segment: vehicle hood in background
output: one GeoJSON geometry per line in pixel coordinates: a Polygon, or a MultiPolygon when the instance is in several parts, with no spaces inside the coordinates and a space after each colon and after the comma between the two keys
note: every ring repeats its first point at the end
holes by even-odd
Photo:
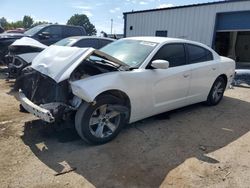
{"type": "Polygon", "coordinates": [[[121,65],[127,65],[120,61],[104,53],[94,49],[95,48],[80,48],[76,47],[58,46],[52,45],[40,53],[36,57],[33,61],[31,67],[41,73],[48,76],[54,80],[58,83],[65,80],[69,78],[72,72],[81,64],[83,60],[87,58],[91,55],[96,55],[103,58],[113,62],[116,64],[121,65]]]}
{"type": "Polygon", "coordinates": [[[22,37],[22,38],[17,40],[10,45],[10,47],[21,46],[28,46],[37,48],[44,49],[48,47],[48,46],[45,45],[34,39],[27,37],[22,37]]]}
{"type": "Polygon", "coordinates": [[[24,37],[25,35],[21,33],[4,33],[0,34],[0,40],[5,39],[18,39],[24,37]]]}

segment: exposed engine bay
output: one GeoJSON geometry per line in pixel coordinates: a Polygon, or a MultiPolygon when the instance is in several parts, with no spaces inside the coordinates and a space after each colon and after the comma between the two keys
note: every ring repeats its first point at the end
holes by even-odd
{"type": "Polygon", "coordinates": [[[116,71],[119,69],[113,65],[113,66],[109,64],[102,63],[92,60],[89,57],[86,61],[85,59],[84,62],[79,65],[72,73],[69,80],[72,81],[74,81],[82,79],[87,77],[92,76],[109,72],[116,71]]]}
{"type": "Polygon", "coordinates": [[[70,82],[83,79],[87,77],[119,70],[117,66],[106,60],[92,60],[92,58],[96,56],[91,56],[81,62],[79,66],[72,72],[69,78],[58,83],[54,80],[48,76],[41,73],[31,67],[26,67],[22,72],[21,76],[17,78],[15,85],[15,90],[21,90],[29,100],[33,102],[33,103],[51,111],[54,117],[58,119],[67,119],[70,114],[74,113],[78,106],[81,104],[82,100],[74,95],[73,94],[70,86],[70,82]]]}

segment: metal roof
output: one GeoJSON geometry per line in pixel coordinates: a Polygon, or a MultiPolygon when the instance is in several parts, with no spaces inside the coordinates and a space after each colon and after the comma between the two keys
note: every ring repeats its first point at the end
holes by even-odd
{"type": "Polygon", "coordinates": [[[188,5],[177,6],[164,8],[158,8],[154,9],[142,10],[137,11],[125,12],[123,13],[124,15],[138,13],[149,12],[156,11],[169,10],[174,9],[187,8],[191,7],[204,6],[217,4],[234,3],[241,1],[250,1],[248,0],[222,0],[224,1],[219,1],[204,3],[200,3],[188,5]]]}

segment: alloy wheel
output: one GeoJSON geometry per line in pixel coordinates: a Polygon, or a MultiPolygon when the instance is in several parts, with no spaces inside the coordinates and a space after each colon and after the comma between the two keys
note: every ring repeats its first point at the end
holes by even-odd
{"type": "Polygon", "coordinates": [[[105,104],[97,108],[92,114],[89,121],[89,128],[92,135],[98,138],[103,138],[108,137],[113,134],[118,127],[118,126],[120,122],[121,114],[111,108],[112,105],[105,104]]]}
{"type": "Polygon", "coordinates": [[[214,101],[217,102],[222,98],[224,92],[224,88],[223,83],[219,81],[219,82],[216,83],[213,90],[212,96],[214,101]]]}

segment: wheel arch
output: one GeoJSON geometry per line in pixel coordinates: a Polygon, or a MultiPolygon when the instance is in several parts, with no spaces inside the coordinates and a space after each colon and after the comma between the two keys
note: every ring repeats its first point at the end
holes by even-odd
{"type": "Polygon", "coordinates": [[[131,112],[131,101],[129,97],[124,91],[117,89],[109,89],[111,90],[107,90],[100,93],[96,96],[94,101],[96,101],[98,98],[103,96],[104,95],[111,95],[120,99],[122,99],[123,103],[124,101],[123,105],[125,105],[129,110],[127,120],[128,121],[130,120],[131,112]]]}
{"type": "Polygon", "coordinates": [[[124,92],[118,89],[110,89],[112,90],[107,90],[100,93],[95,97],[95,100],[101,96],[106,95],[111,95],[118,98],[123,100],[125,105],[126,105],[126,108],[127,106],[130,110],[131,112],[131,102],[129,96],[124,92]]]}
{"type": "Polygon", "coordinates": [[[228,80],[227,75],[226,74],[222,74],[220,75],[215,79],[219,79],[217,78],[222,77],[226,83],[227,86],[228,80]]]}

